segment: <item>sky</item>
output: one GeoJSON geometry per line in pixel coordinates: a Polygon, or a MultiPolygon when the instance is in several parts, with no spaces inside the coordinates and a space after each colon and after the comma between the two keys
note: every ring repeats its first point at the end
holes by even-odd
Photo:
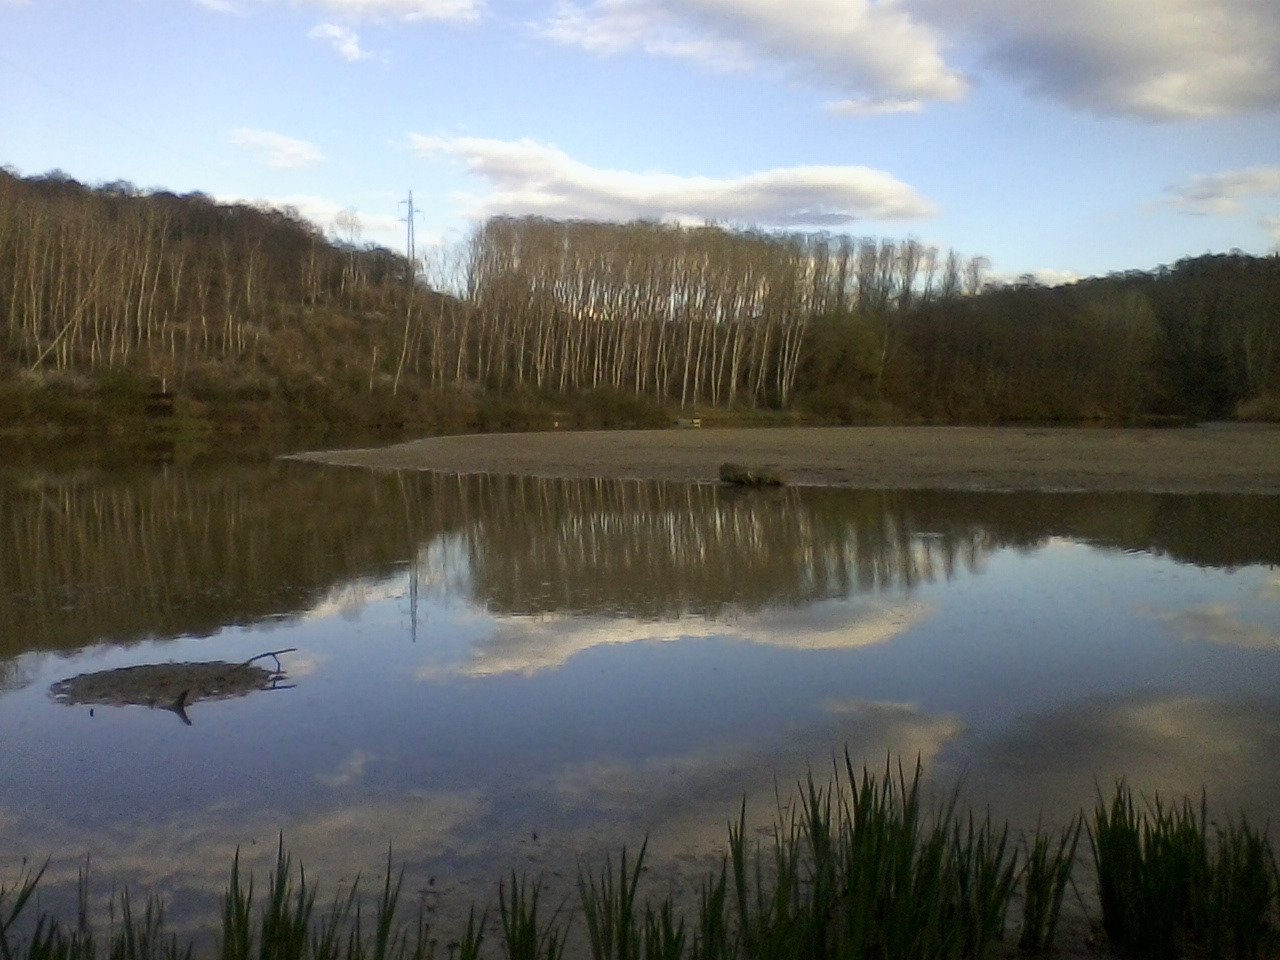
{"type": "Polygon", "coordinates": [[[412,190],[419,253],[462,242],[484,217],[501,214],[628,221],[639,218],[918,240],[990,259],[995,276],[1034,275],[1045,282],[1154,266],[1209,252],[1270,253],[1280,248],[1280,2],[1270,0],[0,0],[0,163],[25,176],[60,170],[88,184],[125,180],[141,188],[204,193],[220,200],[290,205],[335,237],[405,249],[406,199],[412,190]]]}

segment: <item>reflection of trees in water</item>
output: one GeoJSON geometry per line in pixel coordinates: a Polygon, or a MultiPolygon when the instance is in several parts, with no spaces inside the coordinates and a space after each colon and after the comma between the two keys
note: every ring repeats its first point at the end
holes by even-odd
{"type": "Polygon", "coordinates": [[[466,513],[472,583],[477,599],[504,613],[616,613],[643,618],[800,604],[859,591],[903,589],[981,567],[992,549],[1036,549],[1055,536],[1077,539],[1103,547],[1150,551],[1192,563],[1227,566],[1280,561],[1280,498],[1222,495],[999,493],[940,491],[855,491],[807,488],[745,493],[721,487],[618,481],[575,481],[491,477],[466,480],[474,513],[466,513]]]}
{"type": "Polygon", "coordinates": [[[1217,567],[1280,563],[1280,497],[1245,494],[1069,493],[1016,493],[919,491],[893,493],[898,508],[907,514],[906,524],[916,530],[937,531],[983,528],[993,546],[1035,548],[1054,536],[1077,540],[1100,547],[1150,552],[1182,562],[1217,567]]]}
{"type": "Polygon", "coordinates": [[[30,669],[22,660],[0,658],[0,693],[21,689],[29,685],[32,679],[30,669]]]}
{"type": "Polygon", "coordinates": [[[210,633],[224,626],[287,616],[362,578],[385,577],[427,557],[450,567],[431,574],[468,587],[478,600],[501,612],[617,613],[642,618],[799,604],[858,591],[904,588],[979,567],[992,549],[1007,546],[1033,548],[1055,534],[1114,548],[1154,550],[1181,560],[1216,565],[1280,562],[1280,498],[1249,496],[1168,496],[1149,494],[1024,494],[800,489],[744,493],[718,487],[640,482],[391,474],[279,464],[192,470],[171,468],[128,477],[100,477],[0,489],[0,684],[0,689],[23,683],[4,658],[30,650],[73,650],[87,644],[210,633]]]}
{"type": "Polygon", "coordinates": [[[952,531],[941,537],[919,538],[890,493],[787,490],[745,493],[721,487],[604,480],[583,482],[491,477],[474,481],[485,512],[467,524],[475,598],[503,613],[614,613],[643,618],[716,613],[727,607],[751,611],[773,605],[796,605],[864,590],[906,587],[979,564],[987,549],[985,532],[977,528],[952,531]]]}
{"type": "Polygon", "coordinates": [[[433,500],[395,476],[275,464],[201,470],[167,469],[146,474],[0,490],[0,534],[8,547],[0,555],[0,657],[30,650],[72,650],[93,642],[125,642],[213,632],[224,626],[284,616],[317,602],[332,586],[363,576],[386,575],[407,561],[417,540],[433,536],[448,519],[433,500]]]}

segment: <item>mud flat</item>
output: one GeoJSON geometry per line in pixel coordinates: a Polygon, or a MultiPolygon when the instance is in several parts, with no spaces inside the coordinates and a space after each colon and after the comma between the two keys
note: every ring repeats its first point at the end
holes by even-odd
{"type": "Polygon", "coordinates": [[[578,478],[594,477],[716,482],[720,464],[728,460],[777,470],[795,484],[840,487],[995,490],[1196,492],[1280,494],[1280,425],[1212,424],[1180,429],[1143,429],[893,426],[834,428],[708,429],[472,435],[427,438],[380,448],[296,453],[292,459],[386,470],[405,469],[455,473],[489,473],[578,478]]]}

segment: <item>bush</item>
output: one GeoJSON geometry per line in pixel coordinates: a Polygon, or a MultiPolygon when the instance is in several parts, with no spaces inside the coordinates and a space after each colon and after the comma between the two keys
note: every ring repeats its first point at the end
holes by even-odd
{"type": "Polygon", "coordinates": [[[576,427],[592,429],[632,429],[665,427],[671,425],[671,417],[661,404],[647,397],[643,397],[610,388],[595,388],[575,395],[571,394],[563,398],[576,427]]]}
{"type": "Polygon", "coordinates": [[[1280,394],[1264,393],[1258,396],[1240,403],[1237,407],[1235,413],[1236,419],[1248,421],[1269,422],[1280,422],[1280,394]]]}

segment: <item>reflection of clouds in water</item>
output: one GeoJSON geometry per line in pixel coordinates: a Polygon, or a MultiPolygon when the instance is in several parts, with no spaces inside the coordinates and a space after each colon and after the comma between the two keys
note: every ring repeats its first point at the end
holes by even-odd
{"type": "MultiPolygon", "coordinates": [[[[277,840],[282,834],[288,852],[332,895],[339,883],[349,883],[357,872],[370,879],[383,875],[389,842],[397,863],[456,854],[475,854],[479,847],[472,827],[487,811],[487,802],[475,793],[413,791],[390,798],[371,798],[306,814],[292,820],[276,811],[247,811],[236,805],[224,805],[159,821],[149,820],[106,828],[48,819],[31,810],[13,818],[12,829],[0,818],[0,832],[37,841],[39,849],[12,852],[11,860],[22,854],[37,863],[54,853],[41,886],[43,895],[72,904],[78,873],[90,856],[93,877],[106,878],[137,893],[157,892],[206,899],[197,909],[209,909],[210,898],[222,895],[237,852],[243,870],[264,879],[274,864],[277,840]]],[[[366,878],[361,888],[373,888],[366,878]]]]}
{"type": "Polygon", "coordinates": [[[851,700],[827,705],[824,720],[780,731],[777,741],[767,743],[739,741],[704,747],[689,753],[627,762],[623,760],[593,761],[570,766],[559,773],[549,789],[562,810],[576,816],[587,815],[589,823],[577,829],[584,835],[578,844],[589,850],[599,839],[602,819],[610,831],[632,841],[649,833],[654,851],[671,855],[722,851],[727,836],[726,825],[746,803],[748,821],[759,825],[772,823],[779,799],[785,800],[810,770],[821,783],[828,781],[834,758],[843,766],[843,751],[847,750],[855,769],[882,769],[887,757],[901,757],[908,766],[919,755],[927,771],[943,748],[962,732],[962,724],[955,716],[926,714],[913,705],[851,700]]]}
{"type": "Polygon", "coordinates": [[[1280,633],[1260,625],[1244,622],[1238,615],[1238,608],[1223,604],[1207,604],[1201,606],[1162,616],[1162,620],[1174,627],[1187,640],[1196,641],[1203,640],[1221,646],[1227,646],[1245,650],[1280,650],[1280,633]]]}
{"type": "Polygon", "coordinates": [[[744,640],[765,645],[804,650],[835,650],[864,648],[886,643],[905,633],[933,613],[933,608],[921,601],[884,602],[869,600],[819,602],[805,608],[775,608],[766,610],[744,622],[733,622],[732,627],[744,640]]]}
{"type": "Polygon", "coordinates": [[[371,761],[378,759],[376,755],[363,750],[356,749],[352,752],[335,771],[328,773],[320,773],[314,778],[321,783],[334,788],[341,788],[363,780],[368,766],[371,761]]]}
{"type": "Polygon", "coordinates": [[[1260,591],[1260,597],[1264,599],[1276,600],[1280,600],[1280,574],[1277,574],[1264,584],[1260,591]]]}
{"type": "Polygon", "coordinates": [[[418,679],[431,680],[456,676],[480,677],[516,673],[528,676],[564,665],[573,655],[598,646],[645,642],[665,642],[689,637],[710,636],[713,632],[705,621],[693,618],[672,623],[652,623],[630,620],[613,620],[550,616],[513,616],[498,620],[494,629],[464,652],[465,662],[453,664],[429,663],[418,671],[418,679]]]}
{"type": "Polygon", "coordinates": [[[575,655],[599,646],[646,642],[668,642],[691,638],[722,637],[793,650],[834,650],[863,648],[886,643],[910,630],[934,611],[929,605],[911,599],[897,603],[863,598],[819,603],[803,608],[776,608],[733,619],[688,618],[676,621],[650,622],[628,619],[615,620],[551,616],[502,618],[488,635],[472,644],[466,661],[456,664],[427,663],[418,673],[420,679],[428,680],[457,675],[476,677],[513,673],[528,675],[562,666],[575,655]]]}
{"type": "Polygon", "coordinates": [[[295,679],[313,676],[332,658],[327,653],[293,652],[283,656],[282,664],[289,679],[295,679]]]}
{"type": "MultiPolygon", "coordinates": [[[[709,860],[725,848],[726,826],[746,796],[748,823],[769,824],[776,811],[775,783],[785,797],[810,767],[825,780],[835,752],[846,744],[855,763],[879,767],[888,754],[930,761],[962,728],[956,717],[929,715],[910,705],[854,701],[827,704],[817,721],[779,730],[774,738],[713,744],[680,755],[572,763],[499,784],[492,792],[404,790],[394,797],[366,794],[380,757],[357,749],[318,781],[343,790],[335,794],[318,787],[311,794],[325,807],[297,816],[230,803],[168,818],[107,825],[50,819],[36,811],[23,811],[9,834],[40,848],[11,851],[37,859],[57,850],[45,885],[65,909],[73,909],[76,873],[90,853],[95,875],[127,886],[135,892],[161,891],[187,899],[189,910],[212,916],[238,847],[243,868],[263,878],[273,865],[276,838],[282,830],[288,851],[321,883],[322,899],[359,872],[377,881],[390,842],[395,862],[408,865],[411,889],[437,870],[452,888],[439,902],[442,923],[462,922],[467,905],[491,896],[493,883],[509,867],[544,873],[559,885],[547,895],[570,895],[578,858],[596,858],[625,844],[634,849],[648,833],[655,876],[684,878],[693,893],[709,860]]],[[[179,929],[188,918],[175,912],[179,929]]]]}
{"type": "Polygon", "coordinates": [[[359,620],[368,604],[403,598],[408,588],[403,578],[398,576],[383,580],[354,580],[330,589],[325,598],[300,615],[303,620],[316,621],[338,616],[349,622],[359,620]]]}
{"type": "Polygon", "coordinates": [[[1242,808],[1258,823],[1280,816],[1280,770],[1273,761],[1280,752],[1280,704],[1268,701],[1218,701],[1201,697],[1143,695],[1085,701],[1028,719],[1013,733],[977,747],[966,781],[975,800],[989,801],[1000,816],[1011,816],[1020,826],[1032,825],[1041,809],[1050,820],[1064,820],[1078,809],[1092,807],[1098,787],[1107,792],[1119,777],[1147,795],[1157,792],[1166,798],[1197,797],[1205,787],[1214,810],[1222,817],[1242,808]]]}

